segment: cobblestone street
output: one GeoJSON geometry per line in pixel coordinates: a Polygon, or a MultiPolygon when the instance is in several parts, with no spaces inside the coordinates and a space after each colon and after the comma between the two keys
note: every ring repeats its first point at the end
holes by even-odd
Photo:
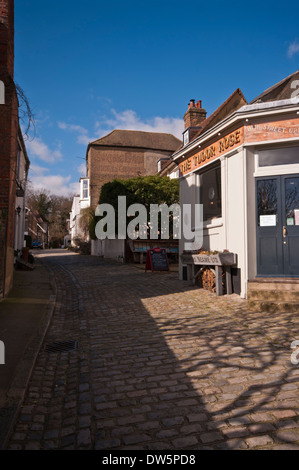
{"type": "Polygon", "coordinates": [[[62,250],[38,254],[39,259],[48,266],[56,280],[57,296],[54,314],[32,374],[22,407],[7,447],[11,449],[69,449],[142,450],[251,449],[299,449],[299,365],[291,363],[291,342],[299,338],[299,315],[248,312],[245,301],[234,295],[219,297],[212,293],[192,287],[185,281],[179,281],[177,272],[150,273],[137,266],[121,264],[90,256],[83,256],[62,250]],[[54,352],[48,348],[54,341],[76,341],[70,351],[54,352]]]}

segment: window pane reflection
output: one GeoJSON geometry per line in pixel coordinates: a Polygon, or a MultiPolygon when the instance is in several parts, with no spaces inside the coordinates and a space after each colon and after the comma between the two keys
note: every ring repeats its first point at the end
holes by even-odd
{"type": "Polygon", "coordinates": [[[217,218],[222,216],[221,197],[221,173],[220,164],[218,166],[201,174],[200,177],[200,203],[203,204],[203,220],[206,221],[212,219],[217,218]]]}
{"type": "Polygon", "coordinates": [[[285,225],[299,225],[299,177],[291,177],[285,179],[285,198],[286,220],[285,225]]]}
{"type": "Polygon", "coordinates": [[[278,149],[274,149],[264,150],[259,152],[259,165],[260,167],[280,165],[291,164],[299,163],[299,147],[287,147],[289,148],[278,149]]]}
{"type": "MultiPolygon", "coordinates": [[[[277,179],[266,179],[264,180],[259,180],[257,183],[257,194],[258,216],[258,225],[262,226],[267,224],[267,220],[264,216],[276,215],[278,206],[277,201],[277,179]]],[[[273,221],[274,219],[268,223],[271,225],[277,225],[273,221]]]]}

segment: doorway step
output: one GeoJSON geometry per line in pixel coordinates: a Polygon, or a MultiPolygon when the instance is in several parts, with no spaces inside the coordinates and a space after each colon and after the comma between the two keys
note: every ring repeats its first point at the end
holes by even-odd
{"type": "Polygon", "coordinates": [[[258,278],[248,282],[248,289],[247,293],[248,307],[253,310],[271,312],[299,312],[299,278],[258,278]]]}

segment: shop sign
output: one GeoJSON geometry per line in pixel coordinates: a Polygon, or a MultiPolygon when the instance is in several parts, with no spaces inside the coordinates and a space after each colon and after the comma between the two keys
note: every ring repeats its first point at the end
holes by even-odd
{"type": "Polygon", "coordinates": [[[231,133],[220,139],[213,144],[205,148],[191,157],[184,161],[179,165],[180,170],[183,175],[200,167],[206,163],[215,159],[225,153],[239,146],[243,143],[243,127],[231,133]]]}
{"type": "Polygon", "coordinates": [[[205,164],[238,147],[243,144],[281,139],[295,138],[299,138],[299,118],[295,119],[292,119],[247,125],[238,129],[213,143],[190,157],[179,164],[181,174],[184,175],[199,168],[205,164]]]}
{"type": "Polygon", "coordinates": [[[244,135],[244,139],[246,143],[256,142],[280,139],[299,137],[299,119],[295,119],[291,120],[286,120],[269,122],[250,125],[245,126],[244,135]]]}
{"type": "Polygon", "coordinates": [[[145,269],[145,270],[150,269],[153,271],[169,271],[169,264],[167,256],[167,253],[165,248],[154,248],[147,250],[146,264],[145,269]]]}

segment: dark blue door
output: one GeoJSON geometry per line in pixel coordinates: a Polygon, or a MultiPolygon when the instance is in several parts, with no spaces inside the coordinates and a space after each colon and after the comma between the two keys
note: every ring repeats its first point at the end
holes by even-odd
{"type": "Polygon", "coordinates": [[[257,217],[257,275],[262,276],[299,276],[299,175],[286,175],[261,178],[257,178],[256,185],[257,217]]]}

